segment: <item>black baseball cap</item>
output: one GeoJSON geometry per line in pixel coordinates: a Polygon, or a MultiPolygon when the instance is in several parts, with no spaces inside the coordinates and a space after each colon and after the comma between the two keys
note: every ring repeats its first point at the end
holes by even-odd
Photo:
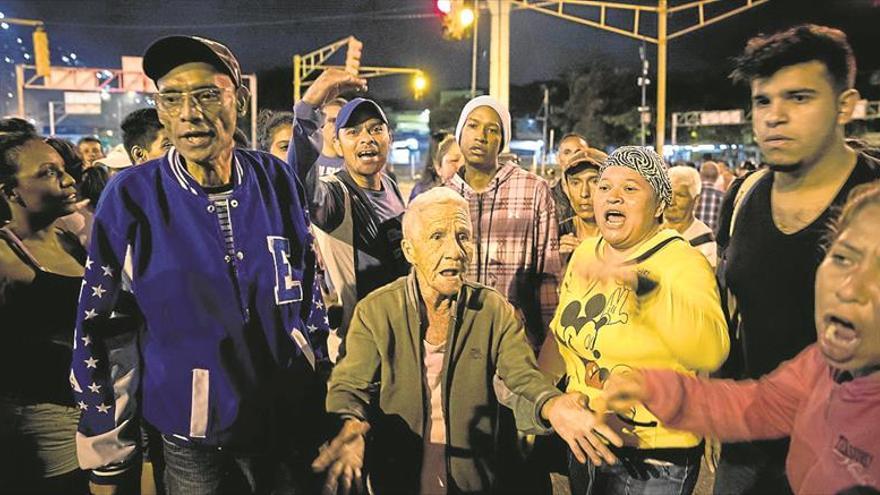
{"type": "Polygon", "coordinates": [[[220,71],[230,76],[236,87],[240,87],[242,82],[240,64],[228,47],[216,41],[196,36],[175,35],[161,38],[153,42],[147,49],[143,58],[143,72],[156,83],[164,76],[174,68],[187,63],[198,62],[208,63],[220,71]]]}

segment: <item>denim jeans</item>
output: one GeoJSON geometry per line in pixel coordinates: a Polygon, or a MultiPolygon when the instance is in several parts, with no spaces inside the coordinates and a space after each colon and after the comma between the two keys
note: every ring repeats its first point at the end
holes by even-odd
{"type": "Polygon", "coordinates": [[[164,479],[166,494],[171,495],[240,495],[251,494],[296,495],[313,493],[315,478],[299,463],[292,463],[280,456],[271,455],[249,456],[235,455],[219,449],[185,446],[173,442],[162,436],[165,461],[164,479]]]}
{"type": "Polygon", "coordinates": [[[640,458],[627,458],[618,454],[618,464],[595,467],[589,460],[586,464],[581,464],[569,452],[569,478],[572,495],[689,495],[693,492],[699,475],[701,455],[701,449],[693,449],[694,454],[676,464],[666,463],[657,464],[646,462],[640,458]]]}

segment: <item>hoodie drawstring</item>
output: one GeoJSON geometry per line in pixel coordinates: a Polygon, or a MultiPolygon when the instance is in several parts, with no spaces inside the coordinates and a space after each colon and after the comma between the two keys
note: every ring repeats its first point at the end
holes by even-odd
{"type": "Polygon", "coordinates": [[[490,251],[488,244],[491,240],[491,230],[494,217],[494,212],[499,188],[497,183],[493,192],[492,201],[490,207],[488,227],[486,235],[488,240],[484,250],[483,245],[483,237],[482,233],[483,217],[483,193],[477,193],[478,208],[477,215],[478,219],[477,230],[477,268],[476,272],[477,278],[477,282],[489,285],[487,280],[490,251]]]}

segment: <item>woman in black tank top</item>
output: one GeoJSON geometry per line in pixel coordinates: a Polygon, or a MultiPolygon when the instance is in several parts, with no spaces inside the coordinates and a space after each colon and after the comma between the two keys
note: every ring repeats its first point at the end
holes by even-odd
{"type": "Polygon", "coordinates": [[[8,205],[11,218],[0,230],[0,336],[0,454],[0,486],[16,493],[88,493],[85,476],[78,468],[75,443],[76,427],[79,415],[68,382],[78,297],[84,272],[85,252],[75,237],[55,227],[56,219],[73,212],[76,200],[75,182],[66,171],[62,157],[38,136],[31,134],[0,134],[0,195],[8,205]]]}

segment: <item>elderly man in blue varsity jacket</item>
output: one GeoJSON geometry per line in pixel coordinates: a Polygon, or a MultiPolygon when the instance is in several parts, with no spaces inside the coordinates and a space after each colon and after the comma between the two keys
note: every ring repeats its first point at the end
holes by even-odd
{"type": "Polygon", "coordinates": [[[304,194],[293,169],[267,153],[232,148],[236,120],[249,100],[236,59],[225,45],[198,37],[174,36],[157,40],[144,54],[144,72],[158,84],[157,112],[174,146],[164,157],[122,172],[106,187],[96,212],[90,255],[81,293],[70,382],[82,414],[76,442],[81,466],[92,471],[93,492],[108,492],[124,482],[139,464],[138,425],[141,416],[162,434],[169,493],[269,492],[273,478],[294,479],[294,488],[309,494],[307,467],[321,436],[323,382],[314,369],[324,359],[327,322],[319,292],[314,285],[315,261],[304,194]]]}

